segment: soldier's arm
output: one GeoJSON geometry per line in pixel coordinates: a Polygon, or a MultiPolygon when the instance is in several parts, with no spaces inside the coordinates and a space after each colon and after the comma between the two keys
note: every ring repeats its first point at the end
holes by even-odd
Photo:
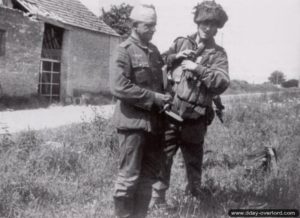
{"type": "Polygon", "coordinates": [[[230,83],[230,80],[228,70],[228,61],[226,53],[224,50],[220,50],[222,51],[217,51],[216,55],[213,58],[212,62],[213,62],[211,66],[207,67],[202,65],[198,65],[196,69],[196,71],[200,77],[201,80],[211,92],[217,95],[219,95],[225,91],[228,87],[230,83]]]}
{"type": "Polygon", "coordinates": [[[113,66],[110,77],[110,86],[112,94],[117,98],[123,101],[133,105],[147,110],[151,109],[154,103],[155,94],[152,91],[142,88],[131,81],[131,73],[130,58],[128,53],[125,48],[119,47],[117,51],[116,56],[114,59],[113,66]]]}
{"type": "Polygon", "coordinates": [[[190,48],[189,43],[186,43],[187,38],[181,37],[176,38],[173,43],[169,49],[165,52],[162,55],[164,62],[168,67],[169,69],[173,67],[177,66],[185,59],[189,59],[189,58],[194,56],[195,55],[195,51],[190,48]]]}
{"type": "Polygon", "coordinates": [[[188,56],[191,51],[192,53],[192,50],[186,49],[183,45],[185,40],[187,40],[186,38],[182,37],[177,37],[167,51],[162,54],[162,57],[164,62],[168,67],[172,67],[175,65],[181,64],[180,63],[184,57],[188,56]],[[181,56],[183,57],[177,57],[180,52],[182,53],[181,56]]]}

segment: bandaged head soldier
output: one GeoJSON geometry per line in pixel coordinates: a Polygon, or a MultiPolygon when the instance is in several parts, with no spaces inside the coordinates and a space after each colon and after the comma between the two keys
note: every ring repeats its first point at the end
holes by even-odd
{"type": "Polygon", "coordinates": [[[202,166],[204,137],[206,133],[207,127],[211,122],[214,116],[213,101],[216,101],[217,107],[223,107],[218,96],[223,93],[229,85],[228,64],[227,56],[225,50],[215,43],[214,37],[217,33],[218,29],[223,27],[228,18],[222,7],[214,1],[205,1],[195,6],[194,17],[194,21],[197,26],[197,32],[186,37],[177,37],[167,52],[162,55],[167,66],[170,91],[173,95],[173,101],[168,111],[170,122],[165,134],[165,154],[166,158],[164,166],[161,173],[161,180],[153,186],[154,201],[161,203],[165,202],[165,193],[169,186],[170,174],[173,158],[180,146],[186,167],[188,182],[187,191],[194,196],[199,197],[201,194],[201,171],[202,166]]]}
{"type": "Polygon", "coordinates": [[[161,69],[163,65],[163,61],[157,48],[150,42],[155,31],[157,17],[155,8],[151,5],[138,5],[131,10],[132,30],[130,37],[118,46],[113,63],[113,68],[110,73],[111,91],[117,102],[112,120],[117,129],[120,149],[120,159],[119,172],[115,182],[114,199],[115,211],[116,217],[122,217],[141,218],[146,217],[149,203],[151,199],[152,185],[157,179],[157,175],[160,169],[159,157],[162,153],[161,148],[161,132],[162,120],[159,112],[163,106],[171,100],[171,96],[163,94],[163,81],[161,69]]]}

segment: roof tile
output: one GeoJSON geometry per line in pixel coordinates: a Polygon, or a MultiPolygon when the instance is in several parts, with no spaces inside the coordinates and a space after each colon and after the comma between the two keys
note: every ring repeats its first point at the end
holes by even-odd
{"type": "Polygon", "coordinates": [[[21,4],[27,9],[28,9],[30,13],[45,16],[54,19],[63,23],[82,28],[107,34],[116,36],[120,36],[116,32],[95,15],[88,9],[78,0],[20,0],[16,0],[21,4]]]}

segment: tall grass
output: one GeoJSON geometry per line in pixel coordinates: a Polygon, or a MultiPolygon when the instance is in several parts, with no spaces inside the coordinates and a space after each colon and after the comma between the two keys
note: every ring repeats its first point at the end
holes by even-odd
{"type": "Polygon", "coordinates": [[[289,208],[300,209],[300,203],[300,109],[300,98],[299,93],[279,93],[255,98],[240,99],[236,98],[226,103],[225,121],[223,125],[216,118],[210,127],[206,138],[202,180],[203,188],[203,194],[199,201],[192,200],[184,194],[186,179],[181,176],[185,174],[184,170],[175,165],[173,171],[172,185],[169,194],[169,198],[178,205],[178,209],[174,212],[166,215],[164,211],[154,212],[153,217],[188,217],[226,217],[229,209],[254,208],[289,208]],[[277,168],[268,172],[263,170],[259,161],[254,162],[248,161],[248,156],[257,150],[261,150],[265,146],[275,148],[278,156],[277,168]]]}
{"type": "Polygon", "coordinates": [[[112,214],[111,196],[112,182],[116,173],[118,152],[115,135],[112,130],[108,122],[96,116],[93,122],[70,126],[44,132],[25,132],[13,137],[7,134],[2,135],[0,159],[0,217],[110,217],[112,214]]]}
{"type": "MultiPolygon", "coordinates": [[[[203,194],[200,200],[185,194],[186,180],[184,176],[185,171],[176,160],[172,172],[171,187],[168,193],[168,200],[173,202],[178,207],[174,211],[154,210],[150,211],[149,217],[227,217],[228,209],[239,208],[300,208],[300,160],[300,97],[296,94],[286,93],[275,95],[265,95],[255,99],[236,99],[226,102],[226,111],[224,125],[215,119],[207,134],[205,145],[205,153],[202,182],[203,186],[203,194]],[[247,161],[248,155],[264,146],[276,148],[278,155],[278,170],[266,172],[259,167],[260,163],[254,163],[247,161]]],[[[7,132],[0,136],[0,217],[113,217],[112,193],[113,185],[117,170],[119,151],[115,132],[108,121],[102,119],[99,115],[95,114],[95,119],[90,123],[85,123],[39,132],[30,131],[15,135],[11,135],[7,132]]]]}

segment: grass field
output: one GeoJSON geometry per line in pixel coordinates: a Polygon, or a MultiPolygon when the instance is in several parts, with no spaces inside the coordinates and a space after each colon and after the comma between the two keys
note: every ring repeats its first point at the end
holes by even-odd
{"type": "MultiPolygon", "coordinates": [[[[210,127],[206,138],[203,171],[203,197],[198,201],[184,194],[186,181],[184,168],[176,161],[174,165],[172,174],[171,187],[168,193],[168,200],[177,205],[177,209],[168,213],[162,210],[151,210],[149,217],[227,217],[228,210],[234,208],[300,208],[300,98],[299,93],[282,93],[268,96],[264,95],[258,98],[237,99],[238,97],[226,102],[225,123],[221,124],[216,118],[210,127]],[[278,158],[277,167],[266,171],[262,170],[260,161],[252,162],[248,160],[249,155],[265,146],[276,148],[278,158]]],[[[79,217],[113,217],[112,192],[113,184],[117,171],[119,151],[115,133],[108,121],[104,120],[96,114],[92,123],[85,123],[39,132],[26,132],[16,135],[4,134],[0,138],[0,217],[79,217]]]]}

